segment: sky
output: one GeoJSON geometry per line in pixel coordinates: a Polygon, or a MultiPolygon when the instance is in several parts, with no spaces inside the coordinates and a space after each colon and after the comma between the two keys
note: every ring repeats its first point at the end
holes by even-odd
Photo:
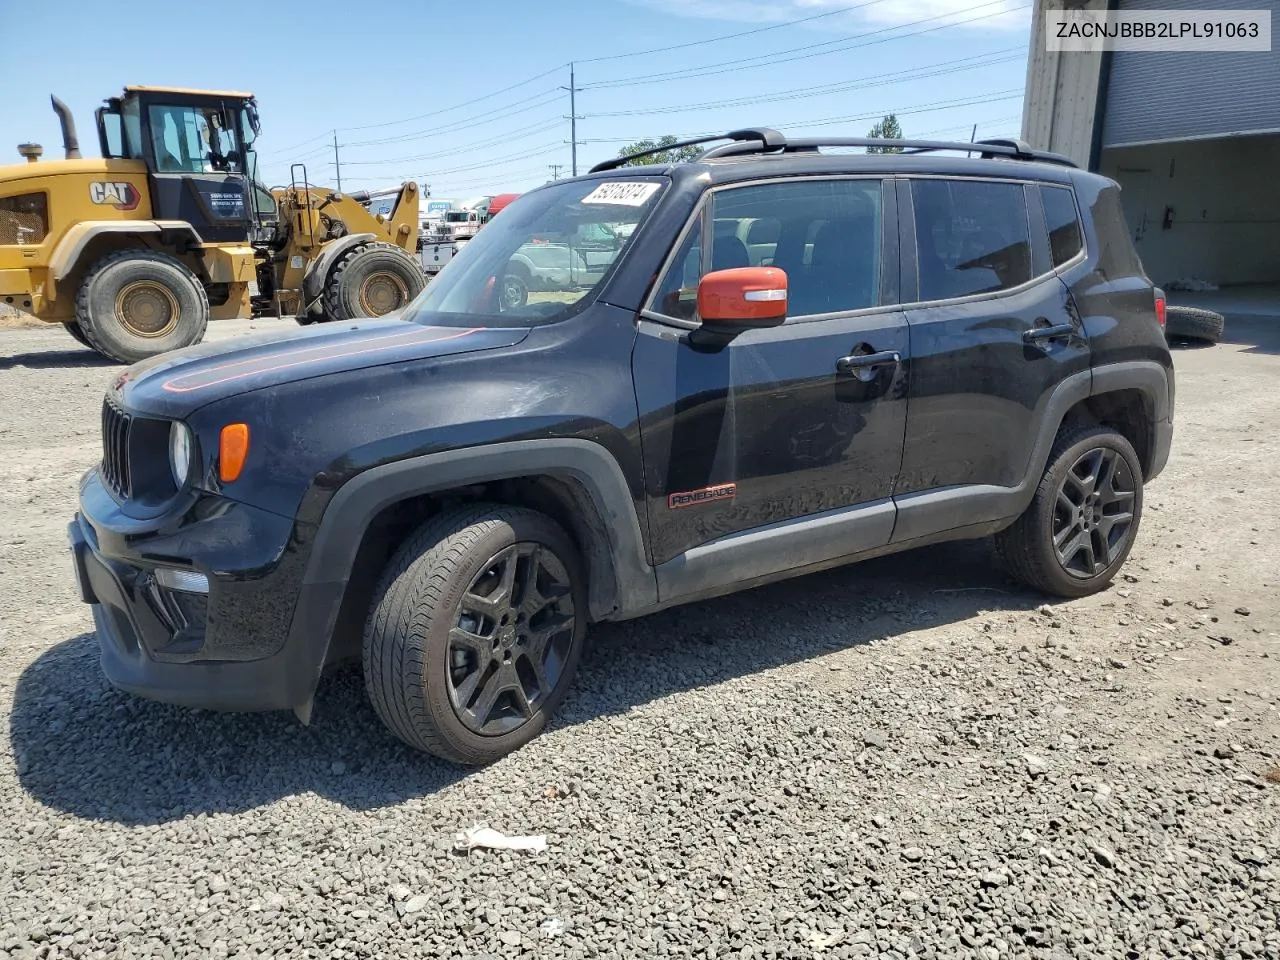
{"type": "Polygon", "coordinates": [[[579,173],[639,139],[708,134],[749,126],[772,126],[789,135],[863,136],[883,114],[895,111],[906,136],[968,140],[975,123],[978,138],[1018,135],[1031,19],[1031,0],[468,0],[462,3],[439,0],[316,0],[211,6],[150,0],[112,0],[110,12],[92,0],[0,1],[0,34],[55,37],[61,70],[7,70],[0,139],[0,162],[18,161],[18,142],[43,143],[47,157],[60,156],[61,138],[48,96],[55,93],[73,109],[85,155],[97,154],[92,111],[128,83],[252,91],[258,98],[263,130],[257,144],[266,185],[288,183],[291,163],[304,163],[311,183],[335,184],[334,133],[343,186],[346,190],[391,187],[409,179],[428,185],[432,197],[454,199],[528,189],[571,170],[569,64],[574,63],[579,173]]]}

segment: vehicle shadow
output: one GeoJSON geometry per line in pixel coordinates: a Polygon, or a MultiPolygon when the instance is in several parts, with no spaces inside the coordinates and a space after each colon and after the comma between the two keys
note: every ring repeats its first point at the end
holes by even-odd
{"type": "Polygon", "coordinates": [[[1241,345],[1247,348],[1242,352],[1251,353],[1280,354],[1280,314],[1274,315],[1244,314],[1227,313],[1221,342],[1225,344],[1241,345]]]}
{"type": "Polygon", "coordinates": [[[51,350],[17,354],[10,356],[0,356],[0,369],[7,369],[23,367],[33,369],[65,369],[121,366],[118,362],[86,348],[74,348],[65,350],[51,350]]]}
{"type": "MultiPolygon", "coordinates": [[[[303,727],[289,714],[214,714],[149,702],[112,690],[100,674],[94,635],[85,633],[49,649],[22,674],[17,684],[10,726],[13,751],[22,787],[38,801],[77,816],[136,824],[165,822],[198,813],[241,812],[308,790],[354,809],[374,809],[436,792],[473,772],[411,751],[385,730],[368,704],[358,667],[341,667],[321,681],[311,727],[303,727]]],[[[1026,610],[1044,603],[1044,598],[1009,585],[989,561],[986,544],[949,544],[820,573],[624,623],[597,625],[576,681],[555,726],[563,728],[670,695],[920,629],[960,622],[983,610],[1026,610]]]]}

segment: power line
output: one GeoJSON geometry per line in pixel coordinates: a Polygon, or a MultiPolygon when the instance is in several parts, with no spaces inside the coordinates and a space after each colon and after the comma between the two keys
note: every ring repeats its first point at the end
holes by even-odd
{"type": "Polygon", "coordinates": [[[488,94],[454,105],[411,117],[365,125],[340,128],[343,132],[352,132],[362,130],[380,128],[404,123],[413,122],[453,111],[475,104],[529,84],[552,74],[564,68],[565,64],[561,64],[536,75],[488,94]]]}
{"type": "Polygon", "coordinates": [[[879,73],[847,81],[782,91],[772,95],[743,97],[674,106],[606,112],[586,115],[593,118],[648,115],[687,112],[697,110],[773,102],[832,94],[859,88],[867,88],[951,74],[981,67],[1024,59],[1022,48],[1011,48],[990,53],[935,64],[936,68],[922,72],[915,68],[888,74],[879,73]]]}
{"type": "MultiPolygon", "coordinates": [[[[799,120],[786,120],[771,124],[781,130],[798,127],[817,126],[880,118],[890,113],[901,116],[1018,99],[1022,98],[1022,90],[999,91],[956,100],[940,101],[871,110],[864,114],[799,120]]],[[[643,140],[658,140],[656,136],[630,136],[614,138],[599,138],[581,141],[585,143],[631,143],[643,140]]],[[[720,130],[687,131],[678,135],[680,139],[714,135],[720,130]]],[[[981,122],[994,123],[1008,118],[981,122]]],[[[970,129],[967,125],[951,129],[970,129]]]]}
{"type": "MultiPolygon", "coordinates": [[[[848,5],[820,13],[751,29],[704,39],[625,53],[580,59],[577,63],[598,63],[679,50],[755,35],[823,19],[882,3],[888,0],[865,0],[861,3],[848,5]]],[[[449,112],[484,101],[529,84],[552,74],[570,64],[562,64],[488,94],[444,108],[410,117],[370,124],[337,128],[343,132],[377,129],[415,121],[449,112]]],[[[321,134],[285,148],[281,152],[286,152],[319,140],[327,138],[329,134],[321,134]]]]}
{"type": "Polygon", "coordinates": [[[476,115],[465,121],[457,121],[438,127],[390,137],[353,142],[350,146],[375,146],[390,143],[404,142],[472,128],[549,104],[561,97],[558,88],[551,88],[528,98],[476,115]],[[531,102],[541,98],[541,102],[535,103],[531,102]]]}
{"type": "Polygon", "coordinates": [[[280,152],[289,152],[316,141],[328,138],[329,134],[327,132],[310,138],[285,148],[280,148],[280,152]]]}
{"type": "Polygon", "coordinates": [[[721,36],[627,53],[581,59],[577,63],[596,63],[666,52],[749,36],[810,22],[849,12],[886,1],[887,0],[866,0],[866,2],[833,9],[822,13],[721,36]]]}
{"type": "MultiPolygon", "coordinates": [[[[830,54],[866,44],[850,42],[937,20],[950,21],[928,29],[869,41],[876,43],[918,35],[951,26],[957,26],[1028,8],[1029,4],[1008,8],[1008,0],[989,0],[971,7],[869,32],[749,57],[658,74],[649,74],[592,83],[577,87],[574,92],[715,75],[750,65],[763,66],[830,54]],[[964,20],[953,20],[956,15],[994,5],[1003,7],[993,13],[964,20]],[[801,51],[815,51],[825,47],[835,48],[793,57],[783,56],[801,51]]],[[[677,50],[740,38],[817,20],[871,6],[887,0],[865,0],[859,3],[800,18],[711,38],[620,54],[585,59],[577,62],[602,62],[677,50]]],[[[423,138],[484,125],[484,118],[495,120],[511,115],[509,111],[556,91],[547,90],[462,121],[445,125],[441,128],[355,142],[344,146],[371,146],[423,138]]],[[[444,114],[491,99],[544,78],[572,64],[562,64],[482,96],[418,115],[375,123],[335,128],[343,132],[384,128],[444,114]]],[[[270,155],[276,156],[330,137],[327,132],[272,151],[270,155]]],[[[571,129],[571,141],[577,141],[576,130],[571,129]]]]}
{"type": "Polygon", "coordinates": [[[979,95],[975,97],[902,107],[876,110],[867,113],[840,117],[828,117],[809,120],[800,120],[778,125],[792,127],[821,126],[871,119],[878,119],[890,113],[900,116],[931,112],[937,110],[976,105],[1019,99],[1023,98],[1023,90],[1020,88],[979,95]]]}
{"type": "MultiPolygon", "coordinates": [[[[553,141],[527,149],[538,153],[500,157],[495,160],[482,163],[469,163],[465,166],[444,170],[432,170],[433,175],[464,170],[482,169],[486,167],[518,159],[522,159],[527,155],[537,155],[564,147],[564,141],[553,141]]],[[[405,158],[399,161],[392,160],[382,161],[362,161],[361,166],[374,166],[397,163],[402,166],[406,163],[417,162],[412,158],[405,158]]]]}
{"type": "Polygon", "coordinates": [[[926,17],[922,19],[833,40],[810,44],[747,58],[742,58],[678,70],[586,84],[583,90],[592,90],[690,79],[739,71],[747,67],[767,66],[824,56],[860,47],[903,39],[1008,14],[1016,10],[1028,9],[1032,4],[1022,4],[1012,8],[1007,6],[1008,0],[987,0],[981,3],[945,14],[926,17]],[[950,21],[920,30],[888,37],[880,35],[896,30],[935,22],[941,20],[950,21]],[[956,15],[996,5],[1002,8],[993,12],[962,20],[953,20],[956,15]],[[782,56],[803,51],[814,51],[822,47],[834,48],[791,56],[782,56]]]}
{"type": "Polygon", "coordinates": [[[362,160],[346,161],[351,165],[381,165],[395,163],[414,163],[446,156],[451,156],[465,150],[480,149],[509,142],[512,137],[529,136],[549,131],[560,126],[558,120],[550,122],[542,120],[532,124],[478,141],[457,145],[449,149],[431,153],[375,160],[362,160]]]}

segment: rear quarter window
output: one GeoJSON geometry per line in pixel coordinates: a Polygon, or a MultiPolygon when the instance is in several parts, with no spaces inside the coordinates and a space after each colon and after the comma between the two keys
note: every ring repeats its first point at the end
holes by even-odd
{"type": "Polygon", "coordinates": [[[1082,233],[1073,192],[1069,188],[1041,185],[1040,190],[1048,232],[1053,265],[1058,268],[1078,255],[1083,248],[1082,233]]]}
{"type": "Polygon", "coordinates": [[[1107,279],[1136,276],[1145,278],[1145,273],[1132,243],[1120,200],[1119,186],[1111,185],[1099,190],[1090,209],[1090,213],[1098,239],[1098,270],[1107,279]]]}

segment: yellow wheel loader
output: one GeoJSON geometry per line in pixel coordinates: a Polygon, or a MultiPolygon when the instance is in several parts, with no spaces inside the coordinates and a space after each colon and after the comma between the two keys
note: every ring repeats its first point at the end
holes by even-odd
{"type": "Polygon", "coordinates": [[[62,127],[65,160],[41,161],[42,148],[34,144],[19,145],[26,162],[0,167],[0,302],[65,326],[75,339],[120,362],[131,362],[201,341],[209,320],[260,315],[292,316],[302,323],[383,315],[405,306],[426,284],[417,253],[419,196],[414,183],[381,193],[398,195],[390,215],[372,215],[363,205],[371,194],[347,194],[310,185],[303,166],[294,164],[291,185],[268,190],[258,182],[254,142],[260,129],[255,99],[250,93],[131,86],[96,110],[101,159],[82,159],[71,113],[58,98],[51,98],[62,127]]]}

